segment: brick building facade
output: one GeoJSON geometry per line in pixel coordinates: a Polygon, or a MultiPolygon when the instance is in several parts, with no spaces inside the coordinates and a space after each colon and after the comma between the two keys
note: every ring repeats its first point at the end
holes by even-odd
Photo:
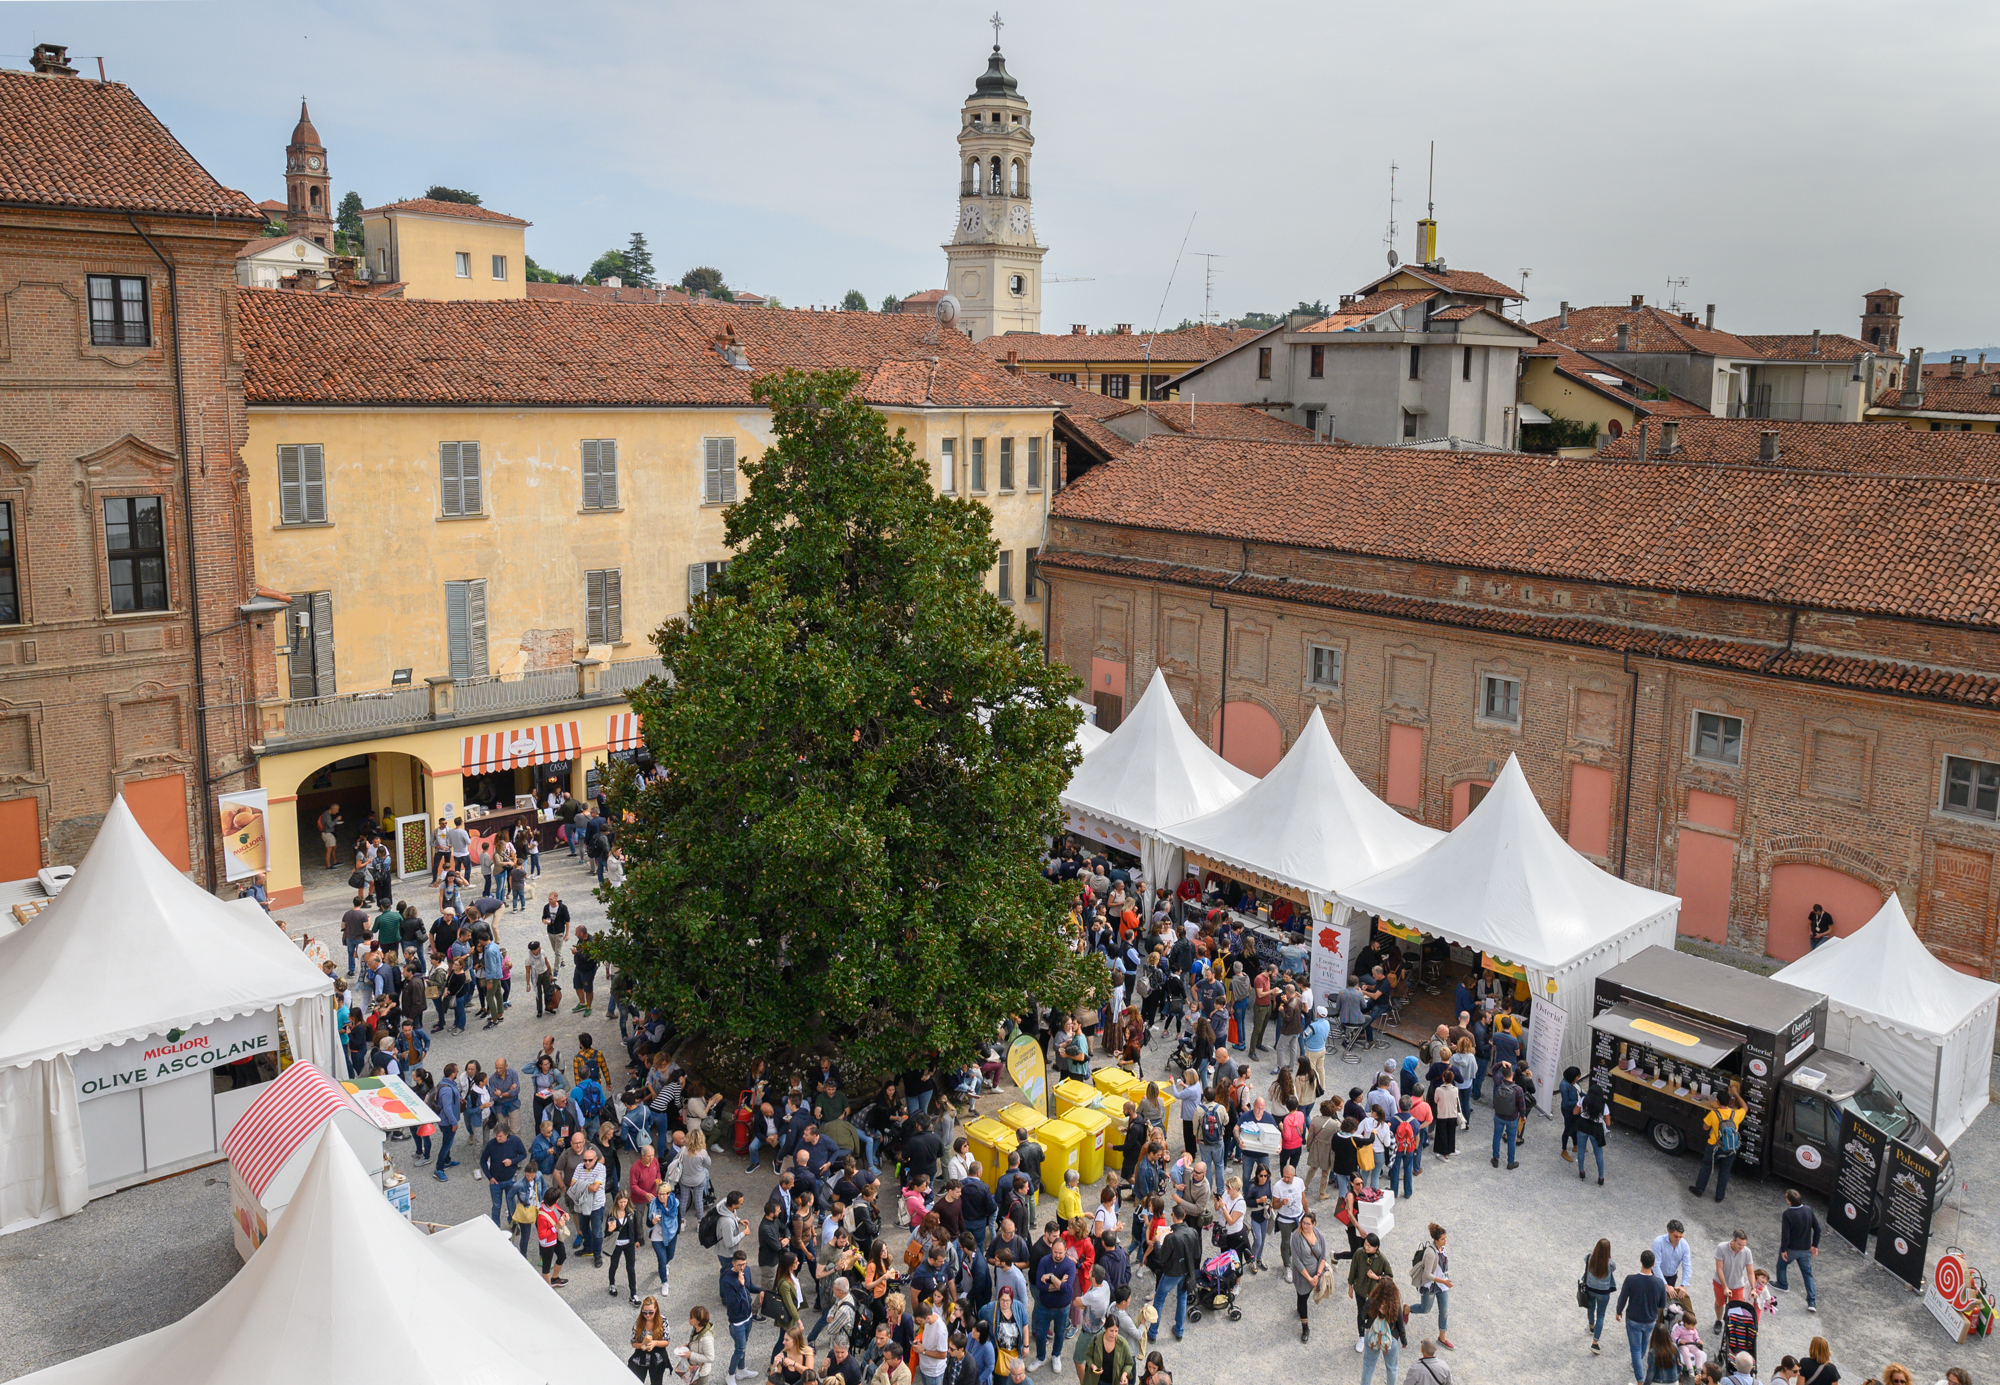
{"type": "Polygon", "coordinates": [[[0,71],[0,880],[81,858],[114,794],[122,791],[161,850],[208,884],[211,793],[255,785],[250,746],[255,699],[271,685],[270,638],[254,605],[244,470],[238,452],[246,433],[239,348],[232,331],[235,252],[265,219],[242,193],[220,187],[125,86],[76,77],[58,47],[41,47],[32,72],[0,71]]]}
{"type": "Polygon", "coordinates": [[[1510,754],[1516,754],[1557,830],[1608,871],[1683,896],[1682,930],[1788,959],[1804,952],[1809,907],[1826,904],[1842,934],[1861,926],[1893,889],[1937,955],[1980,976],[2000,976],[1993,855],[2000,846],[2000,566],[1990,542],[2000,487],[1982,477],[1898,476],[1153,437],[1085,477],[1056,499],[1041,566],[1051,592],[1050,654],[1083,678],[1106,726],[1160,667],[1192,724],[1243,768],[1267,770],[1319,705],[1353,769],[1390,803],[1441,829],[1461,821],[1510,754]]]}

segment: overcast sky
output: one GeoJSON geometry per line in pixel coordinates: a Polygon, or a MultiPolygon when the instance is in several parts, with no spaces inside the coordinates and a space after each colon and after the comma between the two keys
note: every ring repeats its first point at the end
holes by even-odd
{"type": "MultiPolygon", "coordinates": [[[[1992,129],[2000,5],[1939,0],[1908,6],[1823,0],[1607,5],[1600,3],[1053,3],[1004,0],[1003,51],[1035,115],[1034,213],[1047,273],[1089,280],[1046,287],[1043,326],[1176,323],[1203,310],[1203,252],[1217,252],[1214,306],[1221,317],[1349,292],[1383,272],[1389,163],[1397,161],[1401,253],[1411,252],[1434,138],[1441,251],[1448,263],[1528,286],[1531,319],[1573,304],[1665,300],[1672,277],[1685,305],[1718,304],[1718,325],[1741,332],[1855,331],[1863,293],[1886,284],[1904,293],[1905,342],[1936,349],[1994,342],[1996,282],[1982,259],[2000,193],[1980,131],[1992,129]]],[[[574,273],[640,228],[665,279],[699,263],[794,306],[937,287],[955,214],[957,112],[987,60],[993,0],[826,4],[348,3],[9,4],[0,7],[0,63],[21,67],[34,40],[63,42],[131,85],[220,180],[260,198],[282,196],[282,151],[304,94],[329,153],[336,197],[353,188],[371,205],[446,182],[531,221],[528,252],[543,266],[574,273]]]]}

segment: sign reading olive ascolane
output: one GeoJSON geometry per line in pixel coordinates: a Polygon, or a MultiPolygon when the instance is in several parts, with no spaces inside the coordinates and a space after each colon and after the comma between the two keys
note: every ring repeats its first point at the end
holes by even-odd
{"type": "Polygon", "coordinates": [[[107,1048],[74,1054],[71,1062],[81,1102],[205,1072],[258,1055],[278,1055],[276,1010],[220,1021],[187,1030],[176,1040],[161,1034],[107,1048]]]}

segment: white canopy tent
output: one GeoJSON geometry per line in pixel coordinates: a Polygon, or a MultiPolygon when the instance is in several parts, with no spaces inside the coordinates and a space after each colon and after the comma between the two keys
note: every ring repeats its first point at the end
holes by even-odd
{"type": "Polygon", "coordinates": [[[1172,883],[1179,870],[1177,849],[1158,840],[1161,829],[1203,815],[1238,797],[1257,779],[1228,762],[1202,741],[1182,715],[1163,674],[1156,669],[1146,690],[1128,716],[1079,766],[1061,797],[1071,830],[1140,856],[1149,882],[1157,889],[1172,883]]]}
{"type": "MultiPolygon", "coordinates": [[[[1420,855],[1340,890],[1337,898],[1353,910],[1382,917],[1522,967],[1539,1011],[1552,1004],[1565,1012],[1558,1061],[1586,1068],[1594,980],[1598,975],[1651,945],[1674,947],[1680,899],[1622,881],[1596,866],[1562,840],[1544,815],[1516,759],[1512,755],[1483,800],[1453,831],[1420,855]]],[[[1539,1074],[1545,1092],[1560,1077],[1560,1069],[1539,1074]]]]}
{"type": "Polygon", "coordinates": [[[78,1211],[90,1197],[215,1159],[225,1128],[254,1099],[245,1092],[213,1095],[210,1076],[229,1061],[275,1051],[281,1022],[295,1057],[330,1073],[334,1054],[332,983],[261,911],[255,919],[190,882],[153,846],[120,795],[115,799],[89,851],[65,890],[27,924],[0,937],[0,1234],[78,1211]]]}
{"type": "Polygon", "coordinates": [[[1878,913],[1856,933],[1829,941],[1776,973],[1775,979],[1829,996],[1828,1029],[1823,1045],[1867,1062],[1949,1146],[1988,1104],[1991,1060],[2000,1005],[2000,985],[1958,972],[1935,957],[1915,933],[1896,895],[1891,894],[1878,913]]]}
{"type": "Polygon", "coordinates": [[[623,1364],[540,1278],[490,1219],[482,1217],[429,1237],[394,1210],[341,1140],[321,1140],[285,1216],[232,1280],[213,1298],[176,1323],[23,1378],[38,1385],[117,1385],[144,1377],[191,1385],[235,1385],[280,1380],[300,1385],[341,1385],[353,1376],[357,1349],[413,1385],[613,1385],[631,1378],[623,1364]],[[439,1330],[439,1324],[505,1323],[506,1332],[439,1330]]]}

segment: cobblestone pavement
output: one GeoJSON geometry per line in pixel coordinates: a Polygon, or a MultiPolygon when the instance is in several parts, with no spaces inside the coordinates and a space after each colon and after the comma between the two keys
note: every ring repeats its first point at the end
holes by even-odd
{"type": "MultiPolygon", "coordinates": [[[[1614,1132],[1602,1189],[1557,1157],[1558,1127],[1533,1118],[1517,1171],[1490,1167],[1491,1115],[1480,1106],[1452,1161],[1429,1160],[1384,1247],[1401,1276],[1429,1220],[1448,1228],[1455,1289],[1450,1306],[1454,1352],[1441,1353],[1458,1381],[1629,1381],[1622,1331],[1608,1322],[1602,1358],[1592,1358],[1573,1286],[1580,1262],[1599,1236],[1610,1236],[1621,1271],[1636,1270],[1639,1253],[1673,1216],[1684,1220],[1695,1247],[1697,1303],[1705,1301],[1707,1251],[1739,1225],[1749,1232],[1759,1265],[1773,1261],[1783,1187],[1738,1177],[1724,1205],[1688,1193],[1694,1162],[1662,1155],[1632,1132],[1614,1132]]],[[[219,1165],[97,1201],[71,1219],[0,1239],[0,1380],[77,1355],[174,1321],[213,1294],[239,1266],[229,1235],[226,1173],[219,1165]]],[[[1959,1362],[1986,1380],[2000,1367],[1990,1341],[1952,1348],[1915,1295],[1829,1232],[1817,1264],[1821,1313],[1808,1315],[1796,1283],[1760,1342],[1760,1379],[1787,1353],[1802,1354],[1811,1335],[1827,1335],[1844,1378],[1858,1383],[1896,1359],[1928,1383],[1959,1362]]],[[[1255,1379],[1359,1381],[1351,1302],[1341,1297],[1315,1307],[1311,1344],[1299,1342],[1293,1297],[1275,1271],[1243,1281],[1241,1322],[1203,1318],[1178,1345],[1164,1332],[1160,1346],[1180,1385],[1255,1379]]],[[[1981,1118],[1954,1151],[1960,1185],[1941,1217],[1934,1245],[1955,1244],[2000,1279],[2000,1222],[1986,1201],[2000,1180],[2000,1115],[1981,1118]]],[[[616,1022],[605,1023],[600,1013],[538,1022],[521,990],[502,1027],[439,1037],[429,1066],[507,1055],[518,1066],[553,1032],[567,1055],[580,1028],[615,1036],[616,1022]]],[[[391,1155],[413,1179],[416,1217],[450,1224],[488,1213],[490,1202],[471,1148],[443,1184],[411,1163],[412,1147],[398,1142],[391,1155]]],[[[634,1313],[623,1292],[607,1294],[604,1273],[571,1259],[569,1286],[557,1292],[623,1357],[634,1313]]],[[[694,1303],[717,1307],[716,1261],[691,1233],[681,1241],[666,1298],[667,1319],[679,1334],[694,1303]]],[[[540,888],[559,888],[578,922],[595,929],[604,907],[588,896],[586,873],[560,852],[546,856],[540,888]]],[[[304,907],[281,912],[295,936],[303,926],[331,940],[346,891],[321,887],[304,907]]],[[[748,1175],[741,1157],[724,1153],[717,1159],[716,1191],[743,1190],[754,1207],[769,1193],[769,1167],[748,1175]]],[[[540,917],[534,911],[502,915],[501,939],[519,965],[540,917]]],[[[1359,1064],[1328,1063],[1330,1081],[1362,1084],[1379,1059],[1408,1051],[1399,1044],[1359,1064]]],[[[757,1326],[749,1357],[760,1368],[769,1357],[774,1330],[757,1326]]],[[[1396,1384],[1434,1323],[1418,1316],[1396,1384]]],[[[1151,1301],[1152,1275],[1136,1273],[1134,1296],[1151,1301]]],[[[655,1290],[654,1265],[641,1257],[641,1291],[655,1290]]],[[[1166,1058],[1163,1046],[1148,1053],[1150,1076],[1166,1058]]]]}

